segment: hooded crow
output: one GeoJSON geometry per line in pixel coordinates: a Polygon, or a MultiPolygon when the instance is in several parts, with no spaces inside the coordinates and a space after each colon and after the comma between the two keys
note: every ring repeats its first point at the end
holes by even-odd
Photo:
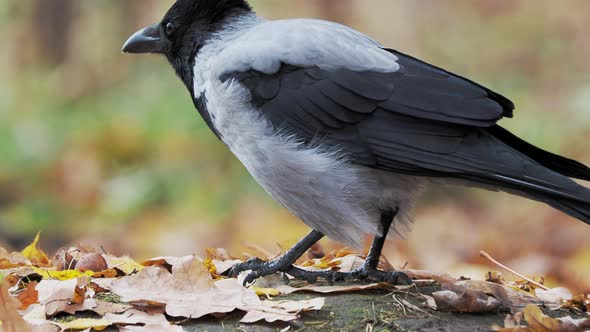
{"type": "Polygon", "coordinates": [[[234,154],[268,193],[314,230],[283,256],[268,262],[256,259],[234,266],[229,275],[250,271],[245,282],[280,271],[314,282],[319,277],[331,280],[367,279],[391,282],[409,281],[405,274],[377,270],[382,248],[390,229],[407,222],[416,197],[429,185],[452,183],[510,193],[545,203],[590,224],[590,191],[569,178],[590,180],[590,169],[578,162],[550,153],[525,142],[497,124],[500,119],[513,117],[514,105],[507,98],[472,81],[382,45],[369,37],[346,26],[321,20],[301,19],[268,21],[257,16],[245,0],[178,0],[160,22],[138,31],[124,44],[123,53],[163,53],[187,87],[197,109],[212,131],[234,154]],[[324,235],[357,247],[366,233],[375,237],[364,266],[350,273],[304,271],[291,264],[324,235]]]}

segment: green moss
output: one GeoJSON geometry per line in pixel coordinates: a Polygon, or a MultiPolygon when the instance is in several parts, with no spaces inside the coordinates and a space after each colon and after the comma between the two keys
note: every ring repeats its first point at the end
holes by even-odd
{"type": "Polygon", "coordinates": [[[94,298],[97,300],[98,300],[110,303],[123,303],[125,302],[121,301],[121,297],[115,294],[108,292],[106,293],[100,293],[96,294],[94,298]]]}

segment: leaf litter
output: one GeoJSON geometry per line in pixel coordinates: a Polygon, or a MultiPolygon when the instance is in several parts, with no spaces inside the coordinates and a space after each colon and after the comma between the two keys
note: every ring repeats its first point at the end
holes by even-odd
{"type": "MultiPolygon", "coordinates": [[[[231,267],[244,260],[233,257],[223,249],[208,249],[204,259],[196,256],[153,258],[140,263],[128,257],[120,257],[78,248],[61,249],[51,260],[38,246],[39,235],[21,252],[8,252],[0,247],[0,276],[4,276],[0,288],[0,332],[23,331],[48,332],[70,330],[101,330],[111,326],[118,327],[120,332],[149,331],[185,331],[175,322],[207,316],[221,318],[230,313],[243,312],[241,323],[272,322],[286,322],[298,319],[304,312],[323,310],[326,298],[320,297],[297,301],[272,299],[276,296],[302,292],[317,294],[356,292],[375,289],[394,291],[405,288],[382,283],[335,285],[292,285],[287,275],[279,274],[259,279],[249,287],[243,287],[239,279],[229,279],[221,275],[231,267]],[[70,315],[67,321],[54,318],[62,315],[70,315]],[[78,318],[80,312],[86,313],[78,318]]],[[[537,281],[525,277],[515,282],[506,282],[500,272],[491,271],[481,280],[457,279],[447,275],[418,270],[402,270],[419,285],[437,284],[442,289],[431,296],[419,294],[425,299],[425,306],[433,310],[466,313],[496,312],[502,309],[510,310],[503,327],[495,327],[496,331],[514,332],[573,332],[590,330],[590,318],[576,320],[570,317],[556,319],[545,315],[538,306],[554,309],[563,308],[587,313],[590,308],[590,295],[573,296],[566,288],[547,288],[541,279],[537,281]]],[[[350,271],[363,263],[363,256],[346,248],[324,254],[324,248],[315,247],[308,261],[299,262],[298,266],[305,269],[350,271]]],[[[485,253],[486,258],[513,274],[517,273],[500,264],[485,253]]],[[[381,267],[388,268],[388,263],[384,260],[381,267]]]]}

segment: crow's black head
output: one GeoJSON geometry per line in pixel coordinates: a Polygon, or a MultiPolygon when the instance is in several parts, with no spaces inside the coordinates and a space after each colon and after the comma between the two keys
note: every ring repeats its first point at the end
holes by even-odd
{"type": "Polygon", "coordinates": [[[130,37],[123,47],[123,52],[130,53],[159,53],[166,56],[178,74],[190,90],[192,90],[194,61],[196,53],[210,34],[220,27],[220,23],[230,16],[252,11],[252,9],[246,0],[177,0],[164,17],[161,22],[140,30],[130,37]]]}

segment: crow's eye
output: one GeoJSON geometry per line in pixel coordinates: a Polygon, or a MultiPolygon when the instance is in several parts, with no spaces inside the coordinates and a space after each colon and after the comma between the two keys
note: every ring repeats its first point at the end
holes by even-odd
{"type": "Polygon", "coordinates": [[[165,28],[165,32],[167,36],[169,36],[173,35],[176,30],[176,26],[172,23],[170,22],[166,24],[165,28]]]}

